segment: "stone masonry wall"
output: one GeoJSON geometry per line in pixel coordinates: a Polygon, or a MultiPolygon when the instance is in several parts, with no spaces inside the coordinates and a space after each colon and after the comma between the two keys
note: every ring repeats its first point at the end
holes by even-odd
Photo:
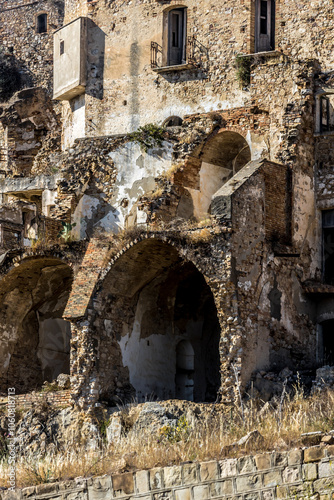
{"type": "Polygon", "coordinates": [[[55,484],[44,484],[14,491],[2,492],[0,496],[1,500],[22,500],[28,498],[32,500],[47,499],[67,500],[73,498],[80,500],[107,500],[117,498],[127,500],[252,500],[296,499],[330,500],[334,493],[334,446],[323,447],[317,446],[302,450],[298,448],[289,452],[275,452],[209,462],[196,463],[117,474],[88,479],[80,478],[55,484]]]}
{"type": "Polygon", "coordinates": [[[42,85],[52,94],[52,82],[53,46],[53,31],[62,25],[64,4],[63,0],[44,0],[40,1],[22,0],[0,0],[0,44],[6,52],[13,55],[21,72],[27,79],[31,86],[36,85],[42,85]],[[36,28],[36,16],[41,13],[47,13],[48,17],[48,28],[46,33],[37,33],[36,28]]]}
{"type": "MultiPolygon", "coordinates": [[[[202,47],[201,57],[198,61],[199,67],[158,74],[151,69],[150,46],[153,41],[163,46],[163,21],[164,11],[180,4],[177,0],[162,2],[147,0],[134,2],[73,1],[67,0],[65,11],[65,24],[81,15],[89,17],[95,25],[88,37],[88,76],[85,99],[85,135],[92,136],[131,131],[148,122],[162,123],[170,115],[184,116],[196,112],[205,112],[248,105],[259,95],[270,99],[273,91],[269,77],[257,81],[255,86],[248,88],[237,79],[235,60],[237,54],[248,54],[254,51],[251,40],[254,35],[254,0],[213,2],[188,0],[182,4],[187,8],[187,36],[202,47]],[[106,56],[101,61],[100,51],[96,50],[96,41],[100,30],[100,43],[106,56]]],[[[318,0],[313,3],[284,0],[276,3],[276,41],[275,48],[294,64],[314,58],[320,62],[323,71],[331,69],[333,62],[332,10],[331,2],[318,0]]],[[[64,113],[71,129],[72,112],[70,104],[64,103],[64,113]]],[[[281,94],[285,90],[277,85],[275,92],[281,94]]],[[[72,104],[76,110],[76,98],[72,104]]]]}

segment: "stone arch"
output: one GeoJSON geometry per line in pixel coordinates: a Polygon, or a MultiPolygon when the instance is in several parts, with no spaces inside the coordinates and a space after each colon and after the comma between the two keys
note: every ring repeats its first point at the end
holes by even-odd
{"type": "MultiPolygon", "coordinates": [[[[251,160],[251,149],[246,139],[239,133],[233,130],[224,129],[210,135],[193,153],[188,159],[187,164],[188,168],[192,168],[198,172],[195,178],[189,184],[189,173],[187,179],[188,185],[186,187],[192,196],[194,208],[194,214],[195,218],[200,219],[204,218],[210,211],[211,201],[214,194],[234,175],[251,160]]],[[[179,177],[181,181],[182,173],[179,177]]]]}
{"type": "Polygon", "coordinates": [[[214,401],[221,386],[220,373],[220,333],[221,329],[214,295],[209,285],[209,280],[185,254],[172,243],[153,238],[148,238],[136,242],[117,258],[108,269],[96,297],[97,316],[94,320],[95,332],[99,346],[98,358],[102,361],[98,370],[99,388],[102,398],[111,399],[116,396],[125,398],[135,394],[140,401],[152,394],[160,399],[172,398],[176,396],[177,346],[182,340],[190,342],[194,351],[194,386],[193,399],[199,401],[214,401]]]}
{"type": "Polygon", "coordinates": [[[173,116],[170,116],[164,120],[162,126],[166,128],[178,126],[181,126],[183,122],[182,118],[176,115],[171,115],[173,116]]]}
{"type": "Polygon", "coordinates": [[[31,391],[42,385],[43,381],[53,381],[59,373],[69,373],[70,367],[70,326],[68,322],[63,320],[62,316],[70,291],[73,279],[72,270],[68,264],[58,258],[45,256],[26,258],[14,265],[0,281],[0,381],[0,390],[5,390],[9,386],[15,387],[17,393],[31,391]]]}
{"type": "Polygon", "coordinates": [[[244,137],[238,132],[225,129],[210,137],[206,140],[199,155],[200,160],[205,163],[226,169],[231,173],[228,175],[234,175],[238,171],[247,163],[251,160],[251,151],[248,143],[244,137]]]}

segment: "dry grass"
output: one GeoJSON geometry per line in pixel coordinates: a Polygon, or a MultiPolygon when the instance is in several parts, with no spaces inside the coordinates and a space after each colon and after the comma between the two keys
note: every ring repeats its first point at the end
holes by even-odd
{"type": "Polygon", "coordinates": [[[174,164],[169,168],[161,174],[161,178],[168,181],[173,181],[174,175],[175,173],[184,168],[184,164],[182,163],[177,163],[179,164],[174,164]]]}
{"type": "MultiPolygon", "coordinates": [[[[259,403],[252,399],[244,404],[244,420],[239,408],[220,405],[208,406],[206,411],[196,420],[189,418],[176,437],[171,438],[168,432],[154,431],[151,427],[138,432],[132,429],[117,442],[109,445],[103,444],[98,450],[88,451],[81,447],[67,451],[21,457],[17,461],[17,486],[23,487],[57,480],[74,478],[80,476],[92,476],[125,471],[177,464],[184,461],[197,461],[216,459],[261,451],[282,450],[301,445],[300,438],[301,433],[315,431],[328,431],[334,429],[334,392],[330,391],[304,398],[302,390],[296,390],[294,396],[286,396],[282,404],[279,399],[275,403],[267,404],[259,410],[259,403]],[[230,446],[247,433],[256,429],[261,433],[264,439],[261,445],[248,449],[235,448],[230,446]]],[[[0,486],[6,486],[8,466],[6,456],[0,464],[0,486]]]]}

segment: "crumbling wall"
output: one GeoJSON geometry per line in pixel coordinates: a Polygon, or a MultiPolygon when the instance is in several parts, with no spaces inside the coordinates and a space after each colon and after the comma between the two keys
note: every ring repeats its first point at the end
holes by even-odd
{"type": "Polygon", "coordinates": [[[7,149],[6,153],[7,165],[5,166],[6,176],[30,176],[35,157],[42,147],[45,140],[51,137],[55,137],[59,131],[60,125],[59,121],[52,104],[46,92],[43,88],[30,88],[18,92],[5,104],[1,107],[0,116],[2,126],[6,128],[7,142],[7,149]]]}
{"type": "MultiPolygon", "coordinates": [[[[214,359],[219,351],[221,377],[215,390],[221,390],[227,398],[233,398],[234,385],[231,370],[231,363],[236,360],[238,353],[238,339],[239,331],[234,320],[237,316],[234,286],[230,279],[230,256],[228,248],[229,231],[216,227],[197,231],[187,236],[186,230],[182,239],[171,233],[152,234],[151,239],[139,235],[114,257],[106,268],[106,250],[102,253],[98,245],[93,245],[83,263],[83,269],[79,272],[64,316],[72,321],[73,331],[73,348],[72,378],[75,398],[79,406],[87,407],[99,398],[129,397],[136,389],[129,384],[136,379],[136,369],[142,370],[140,363],[131,360],[135,351],[132,336],[136,337],[136,323],[141,331],[141,348],[156,353],[151,365],[160,360],[163,351],[158,347],[166,336],[170,336],[173,329],[187,328],[190,335],[205,326],[200,316],[201,298],[199,304],[198,318],[184,317],[184,326],[174,307],[177,302],[177,288],[186,276],[187,262],[194,262],[187,273],[202,281],[202,290],[207,294],[220,325],[220,339],[213,340],[213,346],[203,348],[208,351],[208,359],[214,359]],[[153,322],[149,319],[151,314],[161,318],[153,322]],[[185,271],[178,267],[184,261],[185,271]],[[95,271],[100,268],[102,272],[100,277],[95,271]],[[85,288],[91,290],[85,295],[85,288]],[[204,278],[209,288],[204,285],[204,278]]],[[[173,360],[168,367],[166,377],[170,379],[169,389],[175,377],[175,351],[173,360]]],[[[153,393],[160,379],[145,378],[153,393]]],[[[203,359],[203,364],[197,368],[200,373],[205,364],[203,359]]],[[[176,338],[172,338],[172,345],[176,346],[176,338]]],[[[209,399],[214,397],[212,389],[210,394],[209,399]]],[[[206,360],[207,371],[211,369],[206,360]]],[[[199,398],[206,397],[203,393],[199,398]]],[[[217,373],[219,368],[216,361],[217,373]]]]}
{"type": "MultiPolygon", "coordinates": [[[[66,261],[60,259],[61,251],[42,252],[40,256],[37,251],[31,251],[31,255],[23,254],[23,258],[16,257],[14,265],[9,255],[3,259],[2,268],[3,274],[0,282],[1,304],[1,351],[0,390],[6,392],[8,386],[15,386],[19,393],[28,392],[42,385],[45,380],[51,381],[55,379],[59,373],[69,373],[70,367],[70,328],[68,323],[62,319],[62,313],[66,304],[73,277],[71,268],[66,261]]],[[[70,257],[70,262],[79,258],[75,253],[70,257]]]]}

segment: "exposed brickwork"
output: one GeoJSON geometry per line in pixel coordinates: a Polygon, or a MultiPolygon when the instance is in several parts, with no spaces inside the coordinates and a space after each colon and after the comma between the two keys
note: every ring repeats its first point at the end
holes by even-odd
{"type": "MultiPolygon", "coordinates": [[[[15,396],[15,403],[18,408],[22,408],[27,409],[32,407],[36,404],[41,403],[47,403],[55,407],[64,406],[70,406],[71,402],[71,392],[69,388],[68,390],[64,390],[55,392],[45,392],[39,393],[35,392],[24,394],[20,394],[15,396]]],[[[6,406],[7,402],[7,398],[0,398],[0,406],[6,406]]]]}
{"type": "Polygon", "coordinates": [[[77,275],[76,280],[69,299],[67,305],[64,315],[65,318],[79,318],[84,316],[93,291],[95,287],[105,261],[108,248],[104,247],[98,239],[92,239],[89,243],[83,260],[77,275]]]}

